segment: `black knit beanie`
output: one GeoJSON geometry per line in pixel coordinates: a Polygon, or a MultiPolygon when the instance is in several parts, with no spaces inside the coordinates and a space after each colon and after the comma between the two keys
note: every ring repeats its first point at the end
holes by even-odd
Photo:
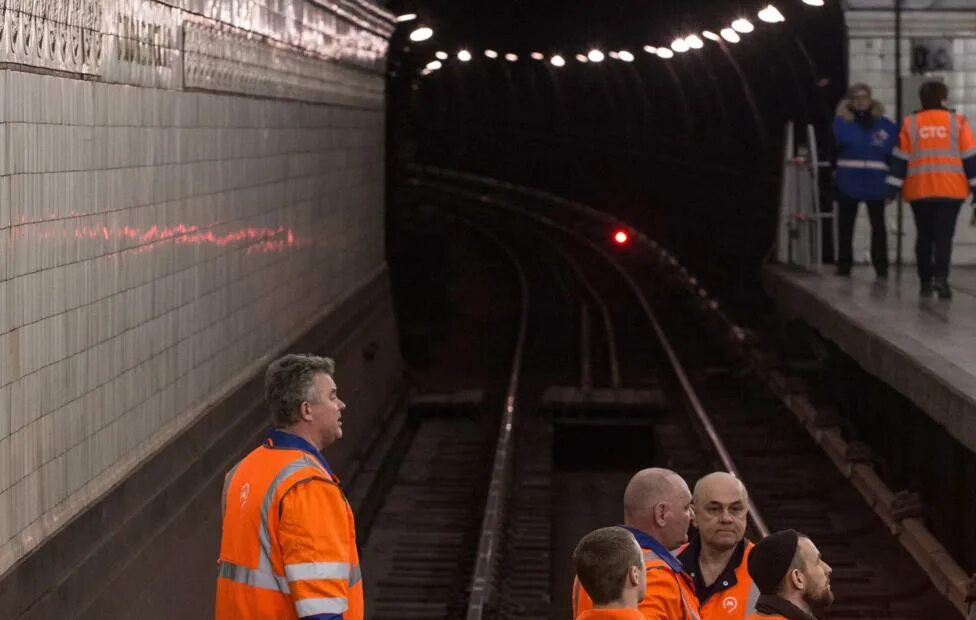
{"type": "Polygon", "coordinates": [[[772,533],[757,544],[750,555],[748,562],[748,572],[763,595],[773,595],[788,571],[797,549],[799,534],[794,530],[790,529],[772,533]]]}

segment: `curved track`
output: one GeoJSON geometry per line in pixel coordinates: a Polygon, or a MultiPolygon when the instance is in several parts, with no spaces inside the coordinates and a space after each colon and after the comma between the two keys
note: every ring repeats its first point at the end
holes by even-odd
{"type": "Polygon", "coordinates": [[[653,465],[673,467],[692,484],[700,475],[719,468],[737,472],[751,489],[753,537],[771,529],[794,527],[809,534],[834,566],[833,588],[838,600],[829,618],[959,618],[855,491],[779,403],[758,386],[743,379],[720,345],[708,340],[674,291],[665,289],[658,269],[639,254],[606,250],[605,228],[502,186],[491,191],[466,179],[415,181],[416,201],[437,206],[441,215],[482,231],[502,249],[493,259],[512,264],[524,299],[501,412],[485,412],[478,423],[457,414],[422,421],[404,457],[390,461],[401,473],[388,492],[364,554],[385,564],[381,577],[368,574],[378,592],[371,605],[373,618],[568,618],[571,547],[587,530],[619,521],[621,489],[636,468],[653,465]],[[582,407],[552,397],[556,392],[594,404],[598,392],[619,405],[582,407]]]}

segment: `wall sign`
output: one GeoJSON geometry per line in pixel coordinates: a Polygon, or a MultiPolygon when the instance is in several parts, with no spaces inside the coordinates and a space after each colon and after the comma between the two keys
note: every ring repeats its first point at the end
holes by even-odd
{"type": "Polygon", "coordinates": [[[923,73],[953,70],[952,40],[944,38],[919,38],[911,40],[911,71],[916,74],[923,73]]]}

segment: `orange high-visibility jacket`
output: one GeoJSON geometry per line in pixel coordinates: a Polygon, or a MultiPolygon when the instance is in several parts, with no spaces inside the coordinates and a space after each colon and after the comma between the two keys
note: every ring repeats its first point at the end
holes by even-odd
{"type": "Polygon", "coordinates": [[[905,118],[900,133],[898,147],[893,151],[886,181],[890,187],[902,190],[903,198],[909,202],[926,199],[952,199],[965,200],[976,185],[976,142],[966,117],[946,109],[931,109],[915,113],[905,118]]]}
{"type": "Polygon", "coordinates": [[[753,613],[746,618],[746,620],[789,620],[784,616],[776,614],[770,615],[758,613],[753,613]]]}
{"type": "MultiPolygon", "coordinates": [[[[698,601],[696,597],[693,582],[676,558],[655,539],[642,531],[627,527],[633,533],[643,552],[646,574],[646,589],[644,598],[640,603],[638,608],[645,620],[701,620],[698,601]]],[[[580,620],[582,612],[592,609],[594,603],[576,578],[573,589],[573,615],[576,620],[580,620]]]]}
{"type": "MultiPolygon", "coordinates": [[[[719,576],[720,583],[714,585],[714,591],[703,601],[699,596],[701,620],[743,620],[755,612],[757,601],[760,595],[759,591],[748,572],[747,565],[748,558],[754,547],[753,543],[743,539],[730,560],[730,564],[736,564],[727,568],[725,573],[719,576]]],[[[687,570],[694,571],[701,543],[697,539],[694,543],[687,545],[678,551],[678,557],[687,570]]],[[[691,576],[694,583],[695,575],[692,571],[691,576]]]]}
{"type": "Polygon", "coordinates": [[[279,619],[314,618],[318,620],[360,620],[364,619],[363,588],[352,512],[325,460],[314,447],[302,438],[274,429],[265,443],[250,453],[226,475],[223,496],[223,524],[218,574],[215,616],[217,620],[279,619]]]}

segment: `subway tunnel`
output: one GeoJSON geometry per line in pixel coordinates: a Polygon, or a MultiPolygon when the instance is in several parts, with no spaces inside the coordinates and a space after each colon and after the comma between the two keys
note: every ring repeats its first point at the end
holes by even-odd
{"type": "MultiPolygon", "coordinates": [[[[858,232],[854,278],[832,279],[833,118],[850,82],[869,81],[893,118],[913,111],[902,102],[924,78],[945,81],[962,113],[972,106],[976,8],[964,0],[884,1],[482,2],[334,0],[65,0],[0,6],[0,618],[214,618],[227,507],[248,499],[225,494],[237,464],[275,432],[265,390],[265,370],[286,352],[329,356],[343,404],[341,439],[322,451],[353,516],[367,618],[574,618],[572,549],[590,529],[621,523],[623,489],[637,470],[668,467],[692,488],[711,471],[731,471],[749,491],[745,543],[786,527],[804,531],[833,566],[834,603],[824,618],[967,618],[976,615],[976,369],[964,345],[976,288],[965,207],[957,231],[953,304],[915,299],[908,203],[888,225],[894,275],[885,288],[871,282],[858,232]],[[794,189],[808,213],[792,216],[794,189]]],[[[336,614],[304,617],[351,618],[344,593],[336,614]]]]}

